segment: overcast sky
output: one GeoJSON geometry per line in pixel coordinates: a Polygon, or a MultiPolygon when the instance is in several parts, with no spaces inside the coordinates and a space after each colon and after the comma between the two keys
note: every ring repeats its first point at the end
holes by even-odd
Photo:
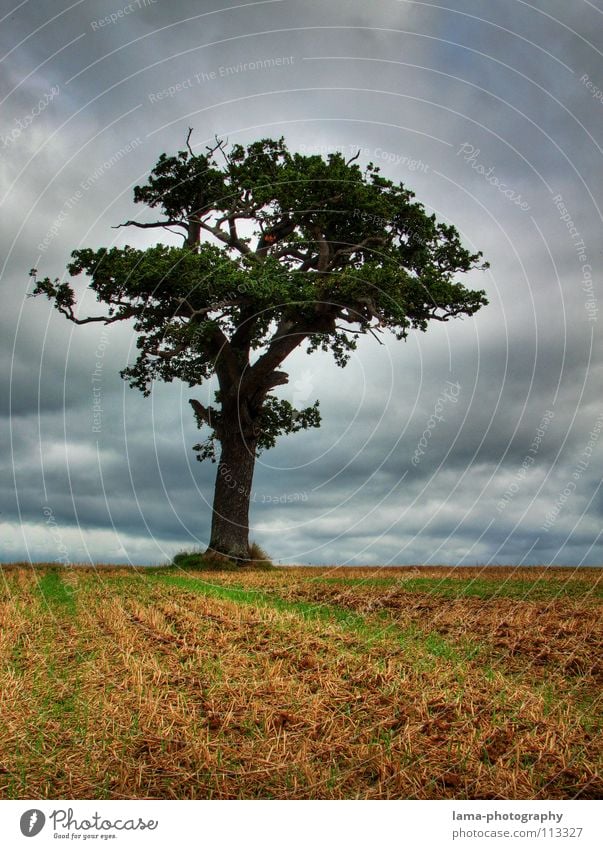
{"type": "Polygon", "coordinates": [[[178,384],[158,385],[149,399],[128,387],[117,374],[135,355],[135,339],[128,325],[74,327],[53,311],[47,300],[28,298],[30,267],[52,277],[63,275],[71,251],[78,247],[152,245],[157,231],[111,229],[126,218],[152,216],[132,201],[132,187],[143,181],[161,153],[182,149],[189,125],[199,151],[217,134],[234,143],[284,135],[292,150],[321,153],[338,148],[381,166],[384,175],[411,187],[429,211],[457,226],[467,247],[482,250],[492,266],[461,281],[486,290],[491,304],[469,319],[437,325],[402,342],[364,340],[343,372],[327,354],[296,353],[289,361],[290,384],[278,393],[304,407],[320,399],[324,426],[286,438],[258,459],[252,498],[252,537],[282,563],[413,564],[601,564],[603,413],[602,291],[603,13],[600,0],[449,0],[445,3],[350,0],[264,0],[245,3],[205,0],[80,0],[70,3],[26,0],[13,7],[3,0],[0,24],[2,124],[0,128],[2,328],[0,560],[163,563],[181,548],[207,545],[216,465],[197,463],[192,447],[200,438],[187,399],[208,397],[209,386],[195,391],[178,384]],[[102,399],[100,418],[93,411],[93,379],[102,399]]]}

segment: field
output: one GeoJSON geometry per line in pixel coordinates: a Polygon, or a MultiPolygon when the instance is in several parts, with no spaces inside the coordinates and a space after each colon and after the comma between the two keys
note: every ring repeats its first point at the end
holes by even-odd
{"type": "Polygon", "coordinates": [[[603,796],[600,696],[603,677],[602,571],[592,569],[300,569],[224,572],[159,569],[29,567],[16,565],[0,569],[0,798],[39,798],[390,798],[591,799],[603,796]]]}

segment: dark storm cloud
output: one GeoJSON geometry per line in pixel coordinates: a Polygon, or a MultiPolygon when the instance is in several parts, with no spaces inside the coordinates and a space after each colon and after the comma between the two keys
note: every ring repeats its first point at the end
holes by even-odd
{"type": "MultiPolygon", "coordinates": [[[[320,397],[324,427],[287,438],[258,461],[252,498],[254,536],[283,562],[513,562],[600,562],[600,440],[590,436],[600,420],[602,361],[599,329],[603,120],[600,14],[587,3],[454,2],[445,8],[415,2],[266,2],[249,5],[182,2],[84,2],[62,12],[52,2],[25,3],[3,24],[0,43],[7,53],[0,158],[4,212],[2,276],[6,304],[0,319],[2,368],[0,529],[3,559],[56,557],[59,535],[73,560],[160,562],[182,546],[207,543],[215,466],[197,463],[191,447],[199,438],[187,401],[208,391],[163,385],[147,400],[123,384],[117,373],[136,354],[130,329],[110,327],[101,359],[102,417],[96,432],[92,392],[101,327],[74,328],[49,312],[49,303],[29,299],[28,269],[61,276],[71,250],[79,246],[152,244],[146,232],[110,228],[134,215],[150,221],[150,213],[132,205],[132,186],[143,180],[161,152],[182,148],[189,125],[200,149],[217,133],[237,142],[284,134],[291,148],[318,153],[337,147],[379,165],[387,176],[413,187],[430,212],[457,225],[467,245],[482,249],[492,269],[470,275],[466,284],[487,290],[491,304],[472,319],[435,327],[403,344],[365,342],[343,372],[324,355],[294,354],[283,395],[302,407],[320,397]],[[459,384],[458,396],[432,417],[448,381],[459,384]]],[[[161,241],[179,244],[178,238],[162,232],[161,241]]]]}

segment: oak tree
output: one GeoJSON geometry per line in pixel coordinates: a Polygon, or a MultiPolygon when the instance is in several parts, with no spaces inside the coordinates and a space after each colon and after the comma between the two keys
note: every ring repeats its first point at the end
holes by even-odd
{"type": "Polygon", "coordinates": [[[179,380],[195,388],[216,375],[218,388],[211,405],[189,400],[199,427],[207,430],[207,438],[194,447],[200,459],[214,459],[219,451],[209,548],[242,561],[249,557],[249,505],[255,460],[259,451],[272,447],[279,436],[320,425],[318,402],[301,411],[274,395],[275,388],[289,381],[282,364],[297,347],[331,352],[337,365],[344,367],[361,334],[391,333],[401,341],[413,329],[425,331],[431,321],[445,322],[456,316],[470,316],[487,303],[484,291],[465,288],[454,276],[488,264],[462,246],[456,227],[435,220],[404,184],[385,179],[371,162],[360,168],[357,155],[347,160],[339,151],[326,157],[290,152],[283,139],[263,139],[245,146],[219,140],[197,153],[190,147],[190,130],[185,149],[172,156],[161,154],[146,183],[134,188],[134,201],[157,213],[157,220],[130,220],[119,226],[168,230],[183,235],[182,247],[159,243],[143,250],[131,246],[74,250],[64,279],[39,279],[34,268],[35,295],[46,295],[61,314],[74,324],[131,322],[137,337],[138,357],[120,374],[147,396],[155,380],[179,380]],[[80,315],[71,278],[82,275],[104,309],[97,315],[80,315]]]}

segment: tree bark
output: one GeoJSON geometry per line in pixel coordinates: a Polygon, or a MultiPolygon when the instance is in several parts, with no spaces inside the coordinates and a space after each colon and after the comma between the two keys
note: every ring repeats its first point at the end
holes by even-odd
{"type": "Polygon", "coordinates": [[[221,452],[216,479],[212,521],[211,535],[208,551],[214,551],[239,560],[249,559],[249,509],[255,461],[256,442],[245,438],[239,429],[221,435],[221,452]]]}
{"type": "Polygon", "coordinates": [[[188,218],[188,230],[186,242],[187,246],[196,250],[199,250],[201,230],[201,226],[198,220],[197,220],[192,216],[188,218]]]}

